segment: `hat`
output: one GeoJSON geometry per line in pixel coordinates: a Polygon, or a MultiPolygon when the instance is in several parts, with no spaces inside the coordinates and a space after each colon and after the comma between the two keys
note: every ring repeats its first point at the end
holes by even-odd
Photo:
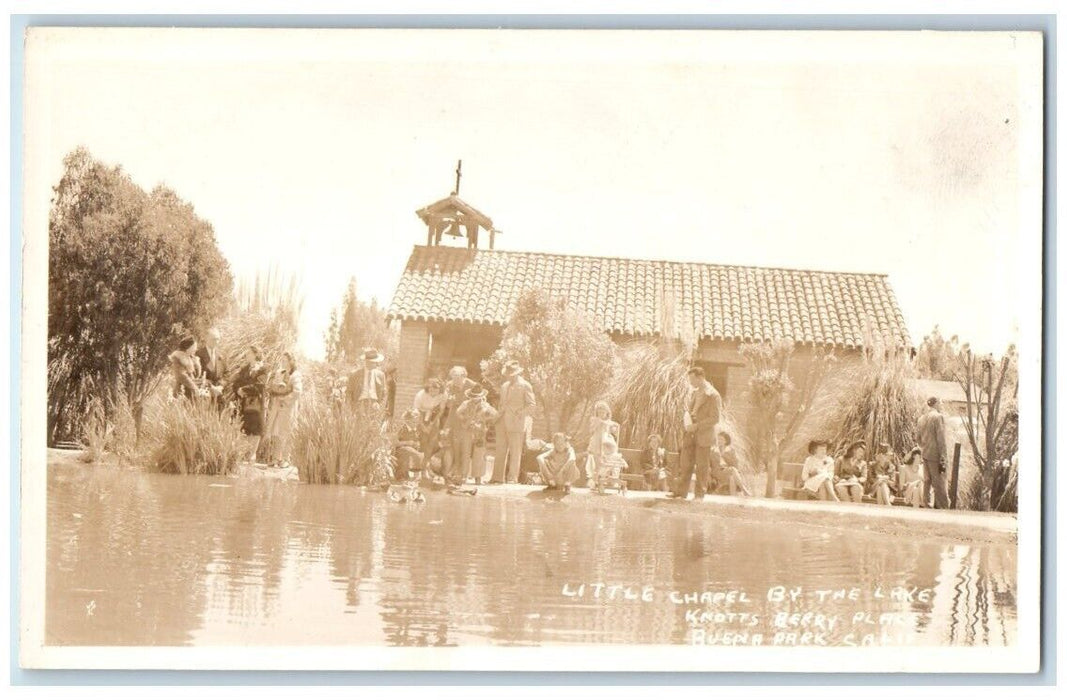
{"type": "Polygon", "coordinates": [[[523,373],[523,368],[515,361],[507,361],[502,368],[502,374],[506,377],[513,377],[523,373]]]}
{"type": "Polygon", "coordinates": [[[930,396],[927,401],[927,405],[930,407],[936,407],[940,402],[939,398],[935,396],[930,396]]]}
{"type": "Polygon", "coordinates": [[[487,394],[486,390],[480,386],[476,386],[466,391],[465,394],[468,399],[477,399],[484,398],[487,394]]]}
{"type": "Polygon", "coordinates": [[[376,362],[381,362],[384,360],[384,356],[375,349],[373,348],[365,348],[364,350],[362,359],[365,361],[376,362]]]}

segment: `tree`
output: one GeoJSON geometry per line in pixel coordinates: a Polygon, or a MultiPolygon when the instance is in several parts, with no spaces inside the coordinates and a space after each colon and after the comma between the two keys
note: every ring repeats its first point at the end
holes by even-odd
{"type": "Polygon", "coordinates": [[[330,323],[325,335],[327,358],[329,362],[353,363],[358,361],[365,347],[374,347],[384,352],[387,357],[394,357],[398,347],[397,334],[386,321],[384,310],[379,307],[376,299],[372,298],[369,304],[358,299],[356,280],[351,278],[340,307],[332,312],[330,323]]]}
{"type": "Polygon", "coordinates": [[[935,326],[932,332],[924,338],[916,352],[914,364],[916,372],[919,378],[946,381],[956,381],[959,358],[961,353],[958,336],[952,336],[947,342],[941,334],[939,327],[935,326]]]}
{"type": "Polygon", "coordinates": [[[808,359],[804,362],[795,357],[793,340],[780,339],[772,342],[742,344],[738,350],[748,364],[751,372],[748,389],[751,405],[751,413],[747,424],[753,459],[767,471],[766,497],[775,497],[778,467],[785,453],[818,397],[829,369],[835,358],[832,354],[820,348],[813,348],[808,359]]]}
{"type": "Polygon", "coordinates": [[[55,190],[49,222],[49,316],[48,341],[49,387],[49,441],[77,438],[81,418],[94,397],[113,407],[121,400],[128,402],[139,430],[144,401],[158,384],[169,353],[183,334],[202,332],[225,312],[233,282],[228,265],[218,249],[211,225],[198,217],[192,207],[162,185],[147,194],[117,167],[109,167],[93,159],[86,149],[79,148],[64,158],[64,173],[55,190]]]}
{"type": "Polygon", "coordinates": [[[499,391],[501,382],[501,367],[506,360],[516,360],[522,365],[548,421],[549,431],[572,429],[576,419],[596,401],[606,397],[615,371],[616,347],[609,337],[585,314],[568,307],[565,299],[554,298],[542,289],[530,289],[523,293],[505,330],[499,348],[481,364],[483,378],[499,391]]]}
{"type": "Polygon", "coordinates": [[[978,471],[978,477],[972,484],[971,507],[995,510],[1013,510],[1014,478],[1001,466],[1014,456],[1018,448],[1018,416],[1017,395],[1018,391],[1017,358],[1015,347],[1011,345],[999,362],[992,355],[978,356],[967,346],[961,354],[958,380],[965,393],[967,401],[967,414],[964,425],[978,471]]]}

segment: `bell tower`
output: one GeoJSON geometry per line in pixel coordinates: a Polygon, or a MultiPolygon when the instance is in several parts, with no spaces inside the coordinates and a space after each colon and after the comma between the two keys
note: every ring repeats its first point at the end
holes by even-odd
{"type": "Polygon", "coordinates": [[[490,218],[459,198],[459,193],[462,174],[462,161],[458,160],[455,172],[455,189],[446,197],[415,212],[427,227],[427,246],[438,246],[442,244],[443,237],[466,238],[468,250],[478,248],[480,231],[485,230],[489,235],[489,249],[493,249],[496,235],[502,232],[495,229],[490,218]]]}

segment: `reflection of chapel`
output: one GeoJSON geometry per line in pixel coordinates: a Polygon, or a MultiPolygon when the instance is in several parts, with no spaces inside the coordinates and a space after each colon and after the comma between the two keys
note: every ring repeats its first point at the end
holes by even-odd
{"type": "Polygon", "coordinates": [[[464,365],[473,379],[480,379],[479,362],[492,353],[522,291],[539,286],[595,318],[607,334],[619,344],[677,334],[687,328],[699,340],[693,363],[701,365],[733,411],[743,410],[749,373],[737,349],[741,343],[790,338],[802,346],[833,347],[840,367],[862,358],[865,347],[910,348],[910,339],[888,279],[882,274],[836,272],[495,250],[497,231],[490,218],[458,197],[461,172],[457,166],[455,192],[415,212],[427,228],[426,245],[415,245],[396,289],[387,315],[401,324],[396,405],[407,407],[428,376],[444,377],[451,365],[464,365]]]}

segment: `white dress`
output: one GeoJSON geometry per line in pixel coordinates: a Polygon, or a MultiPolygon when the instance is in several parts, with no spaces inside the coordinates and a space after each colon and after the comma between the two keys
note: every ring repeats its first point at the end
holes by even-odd
{"type": "Polygon", "coordinates": [[[802,471],[803,487],[805,491],[816,494],[825,482],[833,476],[833,460],[828,456],[821,459],[813,455],[808,457],[805,462],[802,471]]]}

